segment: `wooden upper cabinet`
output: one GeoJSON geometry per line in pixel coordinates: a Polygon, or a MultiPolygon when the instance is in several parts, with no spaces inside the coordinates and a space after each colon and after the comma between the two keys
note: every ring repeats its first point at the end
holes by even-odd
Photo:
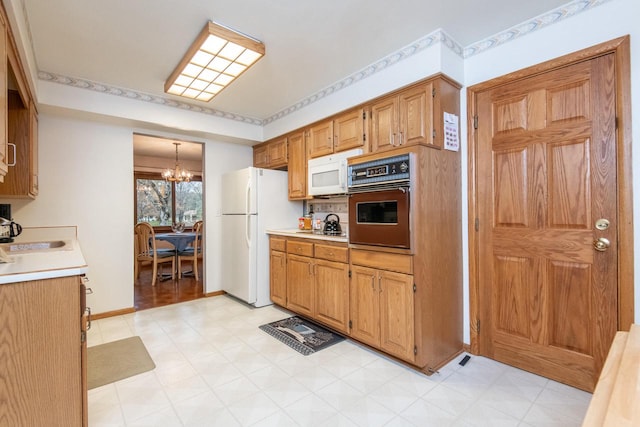
{"type": "Polygon", "coordinates": [[[396,140],[398,138],[399,102],[398,96],[391,96],[380,100],[371,105],[371,152],[376,152],[397,147],[396,140]]]}
{"type": "Polygon", "coordinates": [[[342,151],[356,148],[363,147],[365,142],[365,128],[364,126],[366,117],[364,109],[360,108],[345,113],[335,118],[333,122],[334,134],[334,152],[342,151]]]}
{"type": "Polygon", "coordinates": [[[268,160],[268,148],[265,144],[261,144],[253,147],[253,166],[257,168],[267,168],[269,163],[268,160]]]}
{"type": "Polygon", "coordinates": [[[304,131],[300,131],[288,136],[288,150],[289,156],[288,167],[289,199],[294,200],[301,199],[305,199],[307,195],[307,160],[305,136],[304,131]]]}
{"type": "Polygon", "coordinates": [[[309,152],[309,157],[314,158],[334,153],[333,144],[333,120],[328,120],[315,125],[309,128],[308,148],[309,152]]]}
{"type": "Polygon", "coordinates": [[[331,120],[327,120],[312,126],[309,130],[309,157],[313,158],[331,154],[337,152],[356,148],[363,147],[365,143],[365,123],[366,117],[363,108],[358,108],[346,112],[337,116],[331,120]]]}
{"type": "Polygon", "coordinates": [[[434,113],[433,104],[433,99],[435,95],[433,88],[433,84],[430,82],[412,89],[401,92],[399,96],[399,145],[411,145],[420,144],[429,145],[433,144],[433,117],[434,113]]]}
{"type": "Polygon", "coordinates": [[[7,173],[8,169],[7,155],[8,147],[7,118],[8,109],[7,92],[8,86],[7,57],[8,27],[5,19],[4,14],[0,13],[0,182],[4,182],[4,178],[7,173]]]}
{"type": "Polygon", "coordinates": [[[30,118],[31,130],[29,144],[30,142],[30,171],[29,190],[33,196],[37,196],[39,191],[38,162],[38,113],[33,102],[32,101],[30,108],[30,118]]]}
{"type": "Polygon", "coordinates": [[[277,168],[286,167],[288,162],[287,143],[287,138],[285,137],[273,140],[268,143],[269,161],[270,168],[277,168]]]}
{"type": "Polygon", "coordinates": [[[0,15],[0,52],[2,64],[0,70],[0,196],[12,198],[35,198],[38,193],[38,146],[37,142],[38,134],[38,121],[37,112],[23,66],[6,20],[6,16],[3,9],[0,15]]]}
{"type": "Polygon", "coordinates": [[[390,150],[400,146],[423,145],[439,148],[443,147],[444,112],[459,114],[459,87],[441,76],[430,80],[408,88],[372,103],[371,108],[371,152],[390,150]]]}
{"type": "Polygon", "coordinates": [[[254,167],[273,169],[278,169],[287,167],[288,158],[287,137],[283,137],[268,141],[253,147],[253,155],[254,159],[253,163],[254,167]]]}

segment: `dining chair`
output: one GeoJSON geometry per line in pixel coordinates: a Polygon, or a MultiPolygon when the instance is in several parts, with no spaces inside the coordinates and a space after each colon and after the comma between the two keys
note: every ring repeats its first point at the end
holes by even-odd
{"type": "Polygon", "coordinates": [[[188,247],[184,250],[178,252],[178,277],[182,278],[182,260],[192,262],[192,270],[196,281],[199,281],[198,264],[198,259],[202,259],[202,235],[203,221],[196,221],[193,226],[193,232],[195,233],[195,237],[192,246],[188,247]]]}
{"type": "Polygon", "coordinates": [[[192,227],[192,232],[196,232],[196,230],[198,227],[202,228],[203,222],[203,220],[199,220],[195,222],[194,223],[192,227]]]}
{"type": "Polygon", "coordinates": [[[153,228],[149,223],[143,222],[135,224],[135,244],[136,256],[134,266],[135,274],[135,278],[138,279],[140,272],[140,266],[144,263],[151,263],[153,267],[152,280],[152,286],[155,286],[156,280],[158,273],[158,266],[167,263],[171,262],[171,277],[175,280],[175,268],[176,252],[171,249],[158,249],[156,245],[155,233],[153,228]]]}

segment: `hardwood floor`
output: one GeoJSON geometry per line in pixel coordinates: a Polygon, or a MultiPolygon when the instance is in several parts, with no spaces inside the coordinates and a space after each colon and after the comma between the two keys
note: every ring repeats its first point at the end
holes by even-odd
{"type": "MultiPolygon", "coordinates": [[[[199,274],[200,280],[196,281],[194,276],[189,276],[173,280],[170,279],[161,281],[157,280],[155,286],[151,287],[152,269],[150,265],[142,267],[139,279],[134,282],[134,306],[136,311],[187,301],[204,297],[202,267],[199,268],[199,274]]],[[[182,271],[189,270],[191,264],[185,263],[182,271]]]]}

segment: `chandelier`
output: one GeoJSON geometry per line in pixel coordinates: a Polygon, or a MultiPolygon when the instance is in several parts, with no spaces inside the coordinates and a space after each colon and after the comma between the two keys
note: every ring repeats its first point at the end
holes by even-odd
{"type": "Polygon", "coordinates": [[[163,171],[162,176],[166,181],[177,182],[188,182],[192,179],[193,175],[192,173],[185,169],[181,168],[178,158],[178,146],[182,144],[174,141],[175,149],[175,165],[174,169],[167,169],[163,171]]]}

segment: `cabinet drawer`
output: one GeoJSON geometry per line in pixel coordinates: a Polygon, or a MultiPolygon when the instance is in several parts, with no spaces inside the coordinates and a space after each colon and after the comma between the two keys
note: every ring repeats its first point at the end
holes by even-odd
{"type": "Polygon", "coordinates": [[[304,256],[313,257],[314,255],[314,247],[313,243],[299,241],[297,240],[287,240],[286,249],[287,247],[287,253],[300,255],[304,256]]]}
{"type": "Polygon", "coordinates": [[[317,244],[315,246],[315,257],[322,259],[339,262],[348,263],[348,253],[349,249],[345,247],[333,246],[329,245],[317,244]]]}
{"type": "Polygon", "coordinates": [[[398,254],[393,253],[370,251],[366,250],[352,249],[351,252],[351,263],[353,264],[408,274],[413,274],[412,257],[411,255],[398,254]]]}
{"type": "Polygon", "coordinates": [[[284,252],[286,249],[286,239],[282,238],[271,237],[270,240],[270,249],[273,250],[280,251],[284,252]]]}

